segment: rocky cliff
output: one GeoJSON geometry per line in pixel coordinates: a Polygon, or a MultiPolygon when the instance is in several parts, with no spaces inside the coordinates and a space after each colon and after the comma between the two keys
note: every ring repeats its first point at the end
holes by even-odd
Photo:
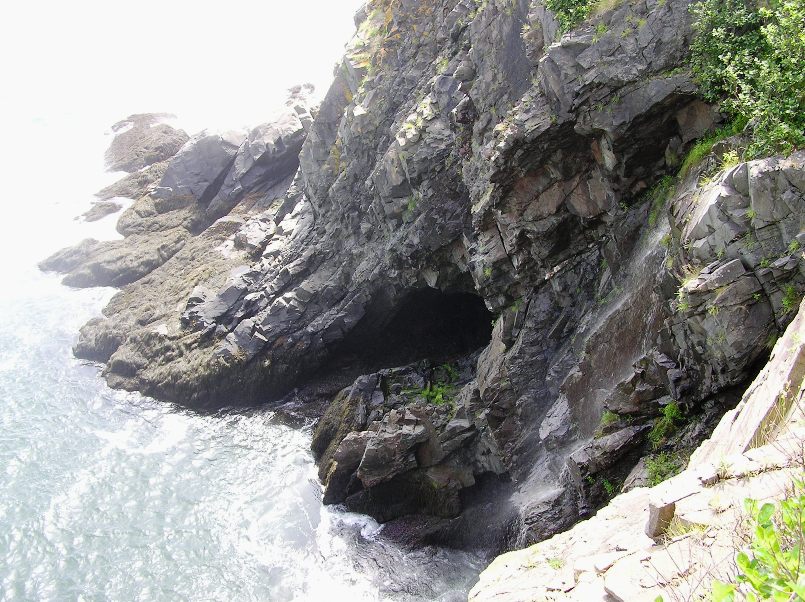
{"type": "MultiPolygon", "coordinates": [[[[43,262],[43,268],[65,271],[68,285],[123,285],[103,314],[83,327],[75,354],[104,363],[109,383],[196,408],[270,403],[319,419],[312,441],[328,503],[340,503],[388,523],[385,534],[409,543],[429,541],[497,550],[545,539],[597,509],[622,483],[646,480],[645,459],[672,452],[680,465],[764,365],[774,341],[794,316],[805,281],[801,251],[805,153],[741,163],[730,158],[747,142],[739,134],[716,145],[702,161],[679,168],[690,147],[723,119],[717,108],[703,102],[685,65],[692,33],[689,1],[665,0],[613,3],[566,34],[541,0],[372,0],[356,16],[357,31],[320,106],[311,107],[304,88],[294,90],[283,115],[248,132],[196,135],[174,153],[169,144],[149,144],[125,163],[144,168],[119,184],[138,199],[118,220],[121,242],[86,241],[43,262]]],[[[181,134],[162,129],[148,133],[181,140],[181,134]]]]}

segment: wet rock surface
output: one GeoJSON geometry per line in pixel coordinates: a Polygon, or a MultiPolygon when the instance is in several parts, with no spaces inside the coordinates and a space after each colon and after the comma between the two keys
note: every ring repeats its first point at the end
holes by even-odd
{"type": "Polygon", "coordinates": [[[805,153],[722,167],[727,142],[681,179],[672,177],[691,144],[720,121],[719,111],[701,101],[685,64],[691,36],[689,2],[680,0],[619,5],[560,37],[554,16],[537,0],[369,2],[321,106],[310,107],[303,87],[294,92],[283,115],[248,132],[198,135],[174,149],[134,154],[160,161],[119,186],[139,195],[117,222],[123,241],[86,241],[43,262],[43,268],[63,271],[72,285],[125,284],[103,313],[82,328],[75,354],[105,363],[110,384],[198,408],[277,402],[291,415],[321,417],[312,440],[327,501],[386,520],[399,540],[501,549],[545,539],[592,512],[612,496],[614,484],[642,482],[636,464],[651,454],[695,448],[767,360],[771,341],[790,323],[805,285],[801,249],[805,153]]]}

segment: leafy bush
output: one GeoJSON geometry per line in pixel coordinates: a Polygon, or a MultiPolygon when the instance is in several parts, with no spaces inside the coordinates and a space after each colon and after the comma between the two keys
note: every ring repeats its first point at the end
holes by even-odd
{"type": "Polygon", "coordinates": [[[691,47],[693,70],[699,81],[704,97],[711,102],[723,101],[724,108],[736,118],[753,123],[754,137],[747,154],[751,157],[779,153],[788,153],[805,143],[805,6],[801,0],[703,0],[692,7],[697,35],[691,47]]]}
{"type": "Polygon", "coordinates": [[[548,9],[554,12],[559,22],[561,31],[566,32],[589,16],[591,10],[592,4],[589,0],[547,0],[546,5],[548,9]]]}
{"type": "Polygon", "coordinates": [[[805,524],[805,484],[801,481],[796,481],[792,495],[778,504],[766,503],[759,507],[755,500],[745,500],[745,508],[750,517],[752,529],[752,539],[748,550],[739,552],[735,560],[739,571],[734,583],[713,582],[711,598],[714,602],[734,602],[737,593],[745,600],[805,600],[805,563],[803,557],[803,528],[805,524]]]}
{"type": "Polygon", "coordinates": [[[654,448],[658,448],[665,439],[676,430],[677,424],[684,421],[684,417],[679,406],[675,401],[671,401],[663,408],[661,416],[656,420],[652,429],[648,434],[648,438],[654,448]]]}
{"type": "MultiPolygon", "coordinates": [[[[546,0],[546,7],[554,12],[559,22],[561,31],[565,33],[589,17],[610,10],[619,4],[622,0],[546,0]]],[[[608,28],[606,24],[599,23],[593,41],[597,41],[607,32],[608,28]]],[[[645,19],[639,26],[645,25],[645,19]]]]}

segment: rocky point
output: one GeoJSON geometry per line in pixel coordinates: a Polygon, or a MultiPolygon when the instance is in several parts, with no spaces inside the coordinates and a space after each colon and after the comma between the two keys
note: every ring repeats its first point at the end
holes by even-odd
{"type": "Polygon", "coordinates": [[[383,533],[412,545],[429,542],[499,551],[547,539],[593,513],[612,496],[612,483],[645,483],[645,460],[665,450],[688,456],[738,401],[795,315],[805,283],[802,220],[805,210],[805,152],[729,164],[724,155],[747,143],[741,133],[716,145],[702,161],[680,173],[680,163],[696,141],[724,120],[718,107],[702,101],[687,65],[692,29],[688,0],[621,2],[564,34],[542,0],[371,0],[355,17],[357,30],[320,105],[310,101],[310,88],[296,87],[281,115],[248,131],[187,135],[133,116],[106,154],[110,167],[134,172],[99,195],[135,198],[118,220],[119,242],[85,241],[44,261],[42,268],[64,272],[66,285],[121,287],[103,313],[82,328],[75,355],[104,363],[108,383],[198,409],[265,404],[317,420],[312,442],[326,503],[340,503],[388,524],[383,533]]]}

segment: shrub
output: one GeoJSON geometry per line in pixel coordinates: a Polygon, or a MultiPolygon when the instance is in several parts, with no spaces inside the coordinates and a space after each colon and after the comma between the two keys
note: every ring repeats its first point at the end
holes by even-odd
{"type": "Polygon", "coordinates": [[[589,16],[593,3],[589,0],[547,0],[546,5],[548,9],[554,12],[559,22],[561,31],[566,32],[589,16]]]}
{"type": "Polygon", "coordinates": [[[648,438],[654,448],[658,448],[666,438],[676,430],[677,424],[684,421],[684,416],[676,401],[671,401],[662,409],[662,414],[655,422],[653,427],[649,433],[648,438]]]}
{"type": "Polygon", "coordinates": [[[748,549],[738,553],[734,560],[739,570],[734,583],[725,583],[715,580],[712,585],[711,599],[715,602],[733,602],[740,593],[743,600],[805,600],[805,563],[803,559],[803,527],[805,523],[805,486],[802,481],[796,481],[792,495],[776,504],[766,503],[759,507],[755,500],[745,500],[745,508],[750,517],[751,539],[748,549]]]}
{"type": "Polygon", "coordinates": [[[696,36],[691,46],[693,71],[700,83],[703,96],[711,102],[723,101],[723,106],[729,113],[745,122],[752,121],[755,136],[747,152],[749,157],[789,152],[805,143],[805,46],[805,4],[800,0],[703,0],[692,6],[696,36]]]}

